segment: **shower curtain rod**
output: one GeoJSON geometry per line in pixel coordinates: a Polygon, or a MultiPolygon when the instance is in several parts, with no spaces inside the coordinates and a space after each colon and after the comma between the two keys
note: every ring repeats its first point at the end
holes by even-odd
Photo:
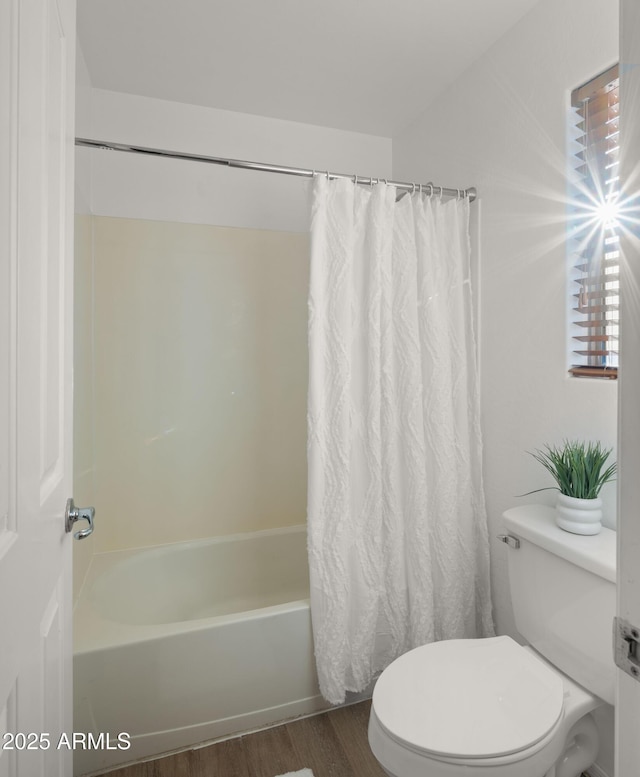
{"type": "Polygon", "coordinates": [[[109,150],[192,161],[203,162],[231,167],[306,177],[311,177],[316,174],[326,174],[329,179],[350,179],[362,184],[386,183],[400,189],[411,191],[420,190],[426,193],[456,197],[468,197],[470,202],[474,201],[478,195],[475,187],[460,189],[437,186],[431,183],[423,184],[400,182],[387,179],[326,171],[266,164],[242,160],[192,154],[133,145],[109,142],[77,137],[75,141],[76,146],[109,150]]]}

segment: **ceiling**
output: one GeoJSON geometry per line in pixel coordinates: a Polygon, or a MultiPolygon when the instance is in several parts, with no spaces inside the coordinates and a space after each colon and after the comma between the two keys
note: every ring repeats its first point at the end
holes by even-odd
{"type": "Polygon", "coordinates": [[[419,115],[425,107],[535,5],[539,0],[78,0],[78,35],[93,87],[390,137],[419,115]]]}

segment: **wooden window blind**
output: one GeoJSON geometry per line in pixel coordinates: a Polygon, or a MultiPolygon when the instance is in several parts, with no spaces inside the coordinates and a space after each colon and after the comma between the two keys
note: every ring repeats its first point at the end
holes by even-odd
{"type": "Polygon", "coordinates": [[[619,90],[618,69],[616,65],[572,92],[571,101],[574,124],[574,176],[570,218],[570,245],[572,280],[571,331],[572,348],[570,374],[579,377],[616,378],[618,365],[619,253],[620,238],[615,209],[619,193],[619,90]]]}

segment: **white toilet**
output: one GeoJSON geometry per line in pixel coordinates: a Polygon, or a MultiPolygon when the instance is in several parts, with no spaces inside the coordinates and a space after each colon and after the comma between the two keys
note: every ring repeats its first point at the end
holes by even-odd
{"type": "Polygon", "coordinates": [[[530,504],[504,513],[510,586],[516,626],[529,645],[524,648],[509,637],[441,641],[416,648],[397,659],[380,675],[374,690],[369,725],[369,743],[374,754],[388,775],[397,777],[577,777],[595,761],[598,750],[598,734],[590,712],[605,702],[613,705],[615,670],[611,638],[615,604],[615,532],[605,528],[596,536],[575,536],[556,527],[554,508],[530,504]]]}

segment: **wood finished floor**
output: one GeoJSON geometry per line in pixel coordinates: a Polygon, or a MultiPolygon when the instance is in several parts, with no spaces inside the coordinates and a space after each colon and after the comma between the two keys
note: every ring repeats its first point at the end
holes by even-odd
{"type": "Polygon", "coordinates": [[[269,777],[306,768],[312,769],[315,777],[386,777],[369,749],[367,735],[370,701],[357,704],[215,744],[195,750],[191,750],[108,772],[108,777],[269,777]]]}

